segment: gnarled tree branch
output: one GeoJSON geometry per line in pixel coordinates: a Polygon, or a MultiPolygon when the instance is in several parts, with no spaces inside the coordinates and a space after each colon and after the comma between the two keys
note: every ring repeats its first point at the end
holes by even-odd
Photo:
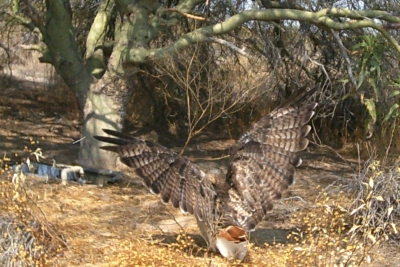
{"type": "Polygon", "coordinates": [[[362,11],[355,11],[344,9],[339,9],[334,8],[330,9],[324,9],[316,12],[312,12],[300,10],[282,9],[256,10],[247,10],[235,15],[220,23],[213,25],[203,27],[184,35],[172,44],[162,48],[149,49],[141,48],[126,49],[123,54],[124,58],[124,62],[136,64],[145,62],[149,59],[161,58],[171,53],[175,53],[191,45],[201,42],[207,41],[207,38],[227,33],[239,27],[246,22],[254,20],[264,21],[285,20],[293,20],[307,22],[315,25],[322,26],[338,31],[343,30],[352,30],[360,28],[371,28],[380,32],[384,37],[388,39],[400,54],[400,46],[394,38],[390,36],[385,29],[383,24],[376,22],[369,18],[377,18],[391,22],[400,22],[400,18],[393,16],[386,12],[370,10],[362,11]],[[338,17],[357,19],[358,20],[348,20],[341,22],[333,20],[338,17]]]}
{"type": "Polygon", "coordinates": [[[103,51],[107,29],[111,22],[111,18],[115,10],[115,6],[113,2],[109,0],[102,3],[95,18],[91,28],[88,34],[86,45],[86,50],[87,68],[90,73],[95,76],[100,75],[103,73],[106,67],[104,63],[104,51],[103,51]]]}

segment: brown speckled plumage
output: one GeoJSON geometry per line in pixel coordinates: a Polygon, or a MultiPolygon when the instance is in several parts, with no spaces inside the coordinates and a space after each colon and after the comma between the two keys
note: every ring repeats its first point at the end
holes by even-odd
{"type": "Polygon", "coordinates": [[[245,133],[232,148],[229,166],[224,183],[216,187],[208,178],[206,174],[195,164],[172,151],[159,145],[110,130],[103,130],[108,134],[114,137],[96,137],[98,140],[115,145],[100,148],[115,152],[120,156],[123,163],[135,169],[137,173],[154,194],[159,194],[164,203],[170,202],[176,208],[180,208],[182,212],[195,215],[203,235],[213,249],[215,236],[221,226],[234,225],[241,227],[247,231],[253,230],[265,217],[268,211],[272,210],[274,201],[282,197],[283,192],[293,183],[295,168],[301,164],[301,160],[296,152],[303,150],[309,145],[306,137],[311,128],[308,124],[314,113],[317,103],[305,104],[307,99],[318,89],[315,88],[307,92],[303,92],[293,97],[269,114],[264,116],[245,133]]]}

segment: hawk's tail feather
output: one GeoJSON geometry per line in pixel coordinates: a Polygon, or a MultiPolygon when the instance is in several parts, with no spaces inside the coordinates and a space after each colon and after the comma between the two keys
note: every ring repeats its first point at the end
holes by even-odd
{"type": "Polygon", "coordinates": [[[122,133],[114,130],[108,129],[102,129],[103,131],[109,135],[122,139],[128,140],[132,140],[137,139],[127,134],[122,133]]]}
{"type": "MultiPolygon", "coordinates": [[[[131,136],[113,130],[107,129],[103,129],[103,131],[113,137],[103,136],[94,136],[94,138],[100,141],[116,145],[121,146],[127,145],[133,143],[141,143],[145,142],[141,140],[131,136]]],[[[109,148],[104,147],[104,149],[109,150],[109,148]]]]}
{"type": "MultiPolygon", "coordinates": [[[[102,142],[108,143],[120,146],[126,145],[130,143],[129,141],[122,139],[115,138],[111,137],[99,136],[94,136],[94,138],[102,142]]],[[[108,150],[107,147],[109,146],[103,146],[105,147],[100,147],[108,150]]]]}

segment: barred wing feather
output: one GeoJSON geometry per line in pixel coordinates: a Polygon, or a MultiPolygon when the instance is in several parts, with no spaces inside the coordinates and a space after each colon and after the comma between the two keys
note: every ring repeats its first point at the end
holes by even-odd
{"type": "Polygon", "coordinates": [[[171,150],[154,143],[142,140],[111,130],[103,130],[112,137],[96,136],[98,140],[111,144],[100,148],[117,153],[123,163],[135,169],[152,193],[159,195],[163,203],[171,202],[174,208],[180,208],[182,212],[195,215],[201,231],[210,244],[220,224],[241,226],[246,231],[253,230],[265,217],[268,211],[272,210],[274,201],[282,197],[283,192],[293,183],[295,168],[301,164],[301,160],[297,152],[305,149],[309,143],[306,137],[311,128],[308,123],[314,114],[317,103],[303,104],[319,87],[315,88],[309,91],[305,91],[293,97],[269,114],[263,117],[244,134],[232,148],[227,174],[221,185],[214,186],[203,171],[195,164],[171,150]]]}
{"type": "Polygon", "coordinates": [[[151,142],[145,141],[111,130],[103,130],[113,137],[95,136],[100,141],[115,145],[100,147],[103,149],[117,153],[120,157],[121,161],[128,166],[134,168],[138,176],[142,178],[146,185],[153,194],[160,194],[161,201],[165,203],[170,202],[176,208],[180,208],[183,213],[195,214],[201,221],[204,216],[208,216],[208,211],[215,196],[215,192],[212,184],[207,178],[204,172],[198,166],[171,150],[151,142]]]}
{"type": "Polygon", "coordinates": [[[230,186],[229,191],[229,198],[227,203],[226,214],[233,222],[248,231],[253,230],[259,222],[265,219],[266,213],[272,209],[274,200],[281,198],[284,191],[293,183],[295,168],[301,164],[301,159],[296,152],[304,150],[308,144],[307,135],[312,128],[307,124],[314,114],[317,103],[303,105],[304,100],[314,93],[317,87],[300,95],[296,99],[291,99],[276,110],[260,119],[250,130],[241,137],[232,150],[231,159],[225,182],[230,186]]]}

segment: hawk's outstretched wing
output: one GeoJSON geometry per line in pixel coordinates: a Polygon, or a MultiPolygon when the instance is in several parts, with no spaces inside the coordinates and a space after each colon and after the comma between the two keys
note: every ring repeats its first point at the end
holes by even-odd
{"type": "Polygon", "coordinates": [[[225,214],[237,225],[248,231],[253,229],[264,219],[267,212],[272,209],[274,200],[281,198],[282,194],[293,182],[295,168],[301,164],[301,159],[296,152],[306,149],[309,142],[305,137],[312,128],[307,124],[314,114],[317,103],[305,104],[305,100],[311,96],[319,88],[317,87],[309,91],[301,93],[289,100],[269,114],[260,119],[249,131],[242,136],[233,148],[231,154],[231,160],[225,182],[229,185],[228,193],[222,201],[227,203],[225,214]]]}
{"type": "Polygon", "coordinates": [[[295,168],[302,163],[296,152],[303,150],[307,147],[309,141],[305,138],[311,128],[307,124],[313,115],[316,103],[304,104],[305,100],[315,92],[317,87],[307,92],[303,92],[292,98],[275,110],[258,121],[248,132],[243,135],[232,149],[231,154],[231,159],[225,182],[221,187],[215,188],[203,171],[196,165],[172,151],[159,145],[110,130],[103,130],[112,137],[95,136],[98,140],[115,145],[100,148],[115,152],[121,157],[121,161],[134,169],[153,193],[161,195],[161,199],[164,203],[171,202],[174,207],[180,208],[182,212],[194,214],[198,221],[203,235],[210,240],[215,234],[216,221],[221,215],[225,222],[228,221],[247,230],[252,230],[263,220],[267,212],[272,209],[273,201],[280,198],[283,192],[293,181],[295,168]]]}
{"type": "Polygon", "coordinates": [[[162,203],[172,202],[173,207],[178,208],[184,213],[188,213],[196,215],[197,219],[211,223],[212,219],[208,217],[213,213],[214,203],[216,196],[213,185],[202,170],[198,166],[171,150],[148,141],[144,141],[112,130],[105,129],[104,132],[114,137],[97,136],[94,138],[104,142],[114,144],[113,146],[103,146],[100,148],[117,153],[124,164],[135,169],[137,174],[143,179],[146,185],[153,194],[160,194],[162,203]]]}

